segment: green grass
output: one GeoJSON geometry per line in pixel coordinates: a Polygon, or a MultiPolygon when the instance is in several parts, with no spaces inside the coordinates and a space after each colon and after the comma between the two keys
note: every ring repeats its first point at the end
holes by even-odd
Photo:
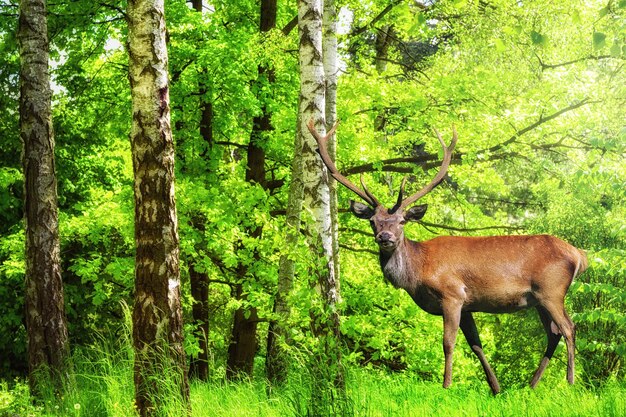
{"type": "Polygon", "coordinates": [[[580,385],[570,386],[563,384],[555,387],[548,384],[540,385],[533,391],[529,388],[505,390],[497,396],[492,396],[486,383],[474,386],[453,386],[446,391],[437,384],[418,381],[410,377],[396,376],[386,376],[374,378],[370,375],[365,375],[360,378],[360,384],[353,383],[349,386],[351,399],[354,405],[355,416],[418,416],[430,417],[439,416],[446,417],[469,416],[530,416],[534,417],[549,416],[626,416],[626,387],[614,383],[601,389],[586,389],[580,385]]]}
{"type": "MultiPolygon", "coordinates": [[[[600,389],[586,388],[579,384],[574,386],[541,384],[534,390],[527,388],[506,390],[498,396],[492,396],[486,384],[465,385],[459,384],[445,391],[438,383],[424,382],[405,374],[390,375],[380,372],[355,369],[350,372],[347,382],[351,408],[354,416],[410,416],[414,417],[501,416],[578,416],[591,417],[626,416],[626,388],[625,384],[611,383],[600,389]]],[[[31,403],[25,383],[0,383],[0,417],[19,416],[64,416],[112,416],[129,417],[134,415],[132,371],[127,362],[104,360],[78,364],[77,388],[61,399],[51,399],[35,406],[31,403]]],[[[280,391],[268,397],[264,382],[216,383],[193,382],[191,386],[192,416],[202,417],[235,416],[289,416],[306,415],[308,396],[307,384],[302,381],[293,381],[280,391]]],[[[178,417],[182,415],[179,410],[174,409],[164,414],[178,417]]]]}

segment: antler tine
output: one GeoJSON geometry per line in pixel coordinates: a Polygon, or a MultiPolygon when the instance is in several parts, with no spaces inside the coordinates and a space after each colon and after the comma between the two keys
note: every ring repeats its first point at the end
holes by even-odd
{"type": "Polygon", "coordinates": [[[380,204],[377,199],[372,196],[362,182],[365,192],[357,187],[338,171],[328,152],[326,145],[327,140],[334,132],[339,122],[336,122],[325,137],[322,137],[315,128],[313,119],[311,119],[307,125],[308,129],[318,144],[318,152],[324,164],[333,178],[359,196],[371,206],[375,208],[380,204]]]}
{"type": "Polygon", "coordinates": [[[446,145],[440,133],[435,128],[434,130],[441,145],[444,151],[443,161],[439,171],[433,180],[419,191],[401,202],[399,208],[403,208],[413,203],[427,194],[434,188],[441,183],[441,182],[445,177],[451,161],[453,151],[457,142],[458,136],[454,124],[452,127],[453,137],[449,146],[446,145]]]}
{"type": "Polygon", "coordinates": [[[360,177],[360,182],[363,190],[372,201],[374,203],[373,207],[376,207],[381,204],[380,203],[376,198],[368,189],[363,179],[363,174],[361,174],[360,177]]]}
{"type": "Polygon", "coordinates": [[[404,176],[403,180],[402,180],[396,204],[393,206],[391,210],[388,212],[392,214],[396,211],[402,206],[402,202],[405,185],[407,181],[408,177],[404,176]]]}

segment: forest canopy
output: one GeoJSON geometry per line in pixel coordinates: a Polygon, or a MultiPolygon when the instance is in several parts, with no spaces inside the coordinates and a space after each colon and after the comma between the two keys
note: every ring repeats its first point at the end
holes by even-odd
{"type": "MultiPolygon", "coordinates": [[[[623,379],[626,353],[626,163],[626,78],[626,0],[569,1],[452,0],[424,1],[378,0],[363,2],[348,0],[336,2],[338,43],[336,165],[355,184],[360,176],[384,205],[392,206],[404,176],[409,194],[422,188],[437,173],[443,154],[433,128],[450,141],[453,125],[459,137],[446,179],[422,201],[430,207],[424,219],[405,228],[409,238],[422,241],[441,235],[491,235],[552,234],[586,251],[591,268],[571,285],[566,301],[577,328],[578,376],[590,384],[623,379]]],[[[320,308],[310,276],[320,269],[321,254],[311,248],[316,242],[305,225],[314,222],[315,212],[303,210],[301,233],[286,244],[289,195],[300,101],[298,14],[296,2],[276,2],[273,14],[265,2],[245,0],[209,1],[165,1],[172,137],[175,149],[176,206],[180,239],[180,269],[185,351],[193,375],[212,381],[243,376],[265,378],[268,330],[277,317],[275,306],[281,256],[295,261],[294,285],[289,295],[287,351],[295,368],[316,348],[315,311],[320,308]],[[249,351],[235,351],[232,340],[247,340],[249,351]]],[[[48,27],[58,201],[61,264],[69,337],[72,351],[121,336],[133,296],[135,265],[133,166],[129,136],[132,120],[126,3],[118,0],[92,1],[48,1],[48,27]]],[[[353,194],[338,186],[337,195],[340,296],[337,303],[343,366],[410,373],[425,381],[441,381],[441,319],[422,312],[407,295],[384,281],[370,227],[348,213],[353,194]]],[[[24,178],[22,174],[19,101],[18,0],[0,1],[0,318],[0,380],[10,380],[28,372],[24,315],[24,178]]],[[[525,386],[545,347],[544,333],[534,311],[507,315],[476,315],[477,324],[488,356],[503,386],[525,386]]],[[[469,347],[457,345],[455,380],[482,381],[482,374],[469,347]]],[[[564,379],[565,361],[554,361],[544,377],[549,381],[564,379]]]]}

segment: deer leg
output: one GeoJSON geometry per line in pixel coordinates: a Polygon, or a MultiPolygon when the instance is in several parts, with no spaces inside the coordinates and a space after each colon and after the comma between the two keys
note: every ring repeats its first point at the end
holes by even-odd
{"type": "Polygon", "coordinates": [[[444,299],[443,306],[444,334],[443,339],[443,346],[445,361],[444,376],[443,387],[447,388],[451,385],[452,379],[452,371],[453,353],[460,322],[462,304],[454,302],[447,302],[444,299]]]}
{"type": "Polygon", "coordinates": [[[541,378],[543,373],[545,370],[556,349],[561,338],[561,334],[553,323],[552,318],[546,309],[541,306],[537,306],[536,308],[546,333],[548,342],[546,350],[542,359],[530,383],[531,388],[534,388],[541,378]]]}
{"type": "Polygon", "coordinates": [[[533,389],[539,381],[543,373],[554,353],[562,336],[565,338],[568,356],[567,375],[567,379],[570,384],[574,384],[574,364],[575,326],[561,305],[559,308],[556,303],[552,305],[537,306],[537,310],[547,335],[548,341],[548,346],[536,372],[531,381],[530,385],[533,389]]]}
{"type": "Polygon", "coordinates": [[[469,345],[478,358],[483,368],[489,385],[494,395],[499,393],[500,389],[498,381],[484,354],[478,332],[472,314],[469,312],[461,312],[460,327],[469,345]]]}
{"type": "Polygon", "coordinates": [[[563,307],[563,315],[565,320],[565,324],[566,330],[562,331],[566,342],[567,348],[568,357],[567,374],[567,379],[569,384],[574,384],[575,356],[575,326],[573,322],[563,307]]]}

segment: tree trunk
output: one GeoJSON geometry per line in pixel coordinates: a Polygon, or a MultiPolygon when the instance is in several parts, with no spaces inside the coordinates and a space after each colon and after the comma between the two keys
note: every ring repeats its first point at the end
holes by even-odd
{"type": "Polygon", "coordinates": [[[130,134],[134,175],[136,258],[135,271],[135,300],[133,312],[133,340],[135,352],[135,401],[140,416],[155,416],[164,401],[171,401],[171,382],[180,386],[180,403],[189,409],[189,392],[183,347],[183,326],[180,299],[179,246],[174,189],[174,151],[170,121],[167,49],[165,39],[164,0],[129,0],[127,13],[129,33],[129,77],[131,89],[133,122],[130,134]]]}
{"type": "MultiPolygon", "coordinates": [[[[255,357],[258,345],[256,337],[256,333],[258,321],[257,309],[253,307],[240,307],[234,314],[231,338],[228,350],[228,356],[226,374],[227,378],[231,380],[245,376],[252,376],[255,357]]],[[[234,296],[245,304],[247,297],[243,290],[243,284],[237,284],[235,287],[235,292],[234,296]]]]}
{"type": "MultiPolygon", "coordinates": [[[[236,287],[236,298],[243,301],[245,305],[237,310],[234,315],[231,339],[229,348],[227,375],[230,379],[244,375],[252,376],[254,360],[258,345],[256,335],[258,319],[257,308],[245,306],[246,295],[243,291],[243,286],[240,282],[236,287]]],[[[265,152],[265,147],[269,134],[273,128],[271,124],[271,116],[266,103],[261,103],[261,114],[253,118],[252,128],[247,150],[247,158],[246,181],[252,184],[257,183],[266,189],[265,152]]],[[[275,27],[276,21],[277,4],[276,0],[261,0],[260,23],[259,27],[262,34],[275,27]]],[[[275,80],[274,70],[259,64],[258,73],[259,82],[263,82],[264,77],[270,86],[275,80]]],[[[262,234],[261,227],[248,230],[250,236],[260,239],[262,234]]],[[[239,280],[243,281],[252,278],[247,277],[247,268],[240,266],[239,280]]],[[[254,258],[259,259],[258,254],[254,253],[254,258]]]]}
{"type": "MultiPolygon", "coordinates": [[[[207,272],[199,272],[193,263],[189,266],[190,276],[190,288],[193,299],[192,314],[196,335],[199,339],[199,352],[197,358],[192,359],[190,366],[190,374],[204,381],[208,381],[209,371],[209,348],[208,344],[209,330],[209,302],[208,298],[209,278],[207,272]]],[[[211,100],[207,97],[209,93],[206,81],[201,79],[198,84],[200,116],[199,131],[201,137],[204,141],[206,147],[200,155],[205,158],[210,158],[210,150],[213,145],[213,133],[212,129],[213,119],[213,108],[211,100]]],[[[202,13],[203,9],[202,0],[192,0],[192,7],[197,13],[202,13]]],[[[192,226],[196,229],[204,231],[204,220],[192,220],[192,226]]],[[[207,77],[207,71],[203,68],[200,72],[200,78],[207,77]]]]}
{"type": "Polygon", "coordinates": [[[54,154],[54,141],[51,116],[51,93],[48,69],[49,56],[45,0],[22,0],[20,4],[18,37],[20,48],[20,135],[23,144],[23,165],[25,180],[25,259],[26,263],[25,280],[25,317],[28,341],[29,382],[34,394],[38,395],[46,383],[51,382],[56,390],[61,392],[69,374],[69,347],[60,264],[60,249],[58,227],[57,189],[54,154]]]}
{"type": "MultiPolygon", "coordinates": [[[[321,283],[322,288],[326,303],[329,308],[330,315],[329,319],[330,333],[334,339],[335,352],[331,355],[336,358],[335,384],[343,393],[344,379],[341,363],[341,355],[340,342],[341,338],[340,327],[340,316],[337,307],[340,291],[340,273],[338,227],[337,182],[329,177],[330,217],[331,222],[332,258],[334,269],[334,280],[328,280],[321,283]]],[[[326,129],[330,130],[337,121],[337,87],[338,69],[337,42],[337,13],[335,0],[324,0],[323,25],[323,62],[325,77],[325,115],[326,129]]],[[[328,147],[331,158],[336,159],[336,136],[332,135],[328,140],[328,147]]]]}
{"type": "MultiPolygon", "coordinates": [[[[323,58],[325,78],[325,113],[326,131],[330,130],[337,121],[337,82],[338,74],[337,37],[336,33],[337,29],[337,14],[334,0],[324,0],[323,28],[323,58]]],[[[329,178],[330,194],[330,205],[332,228],[333,252],[336,280],[338,286],[339,284],[339,252],[338,229],[337,186],[336,180],[329,178]]],[[[336,136],[334,133],[328,140],[328,148],[331,158],[335,161],[336,155],[336,136]]],[[[340,291],[337,287],[337,295],[340,291]]]]}
{"type": "MultiPolygon", "coordinates": [[[[310,272],[317,281],[311,283],[321,292],[321,309],[314,308],[311,312],[312,328],[319,341],[318,351],[313,355],[309,368],[312,372],[312,396],[309,406],[309,412],[314,415],[343,413],[344,401],[335,402],[345,397],[343,390],[343,379],[340,367],[340,345],[337,339],[339,335],[337,308],[338,286],[335,263],[329,176],[316,151],[317,145],[314,139],[308,131],[306,124],[312,119],[318,132],[324,136],[326,129],[326,84],[323,61],[322,23],[324,19],[321,0],[300,0],[298,9],[300,41],[299,50],[300,74],[300,89],[299,128],[302,147],[299,151],[303,160],[303,184],[304,204],[314,216],[315,224],[310,230],[311,239],[309,243],[312,249],[319,252],[320,260],[317,270],[310,272]]],[[[331,56],[327,64],[331,65],[335,62],[331,56]]],[[[333,13],[332,7],[327,11],[333,13]]]]}
{"type": "Polygon", "coordinates": [[[375,66],[378,74],[382,74],[386,69],[388,60],[389,48],[392,42],[395,35],[395,30],[393,25],[383,25],[377,32],[375,42],[375,49],[376,53],[375,60],[375,66]]]}
{"type": "MultiPolygon", "coordinates": [[[[214,143],[212,126],[213,120],[213,104],[211,99],[206,97],[210,95],[210,91],[205,80],[201,80],[199,83],[200,111],[200,126],[199,128],[201,136],[204,140],[208,149],[203,152],[202,157],[208,154],[207,150],[212,147],[214,143]]],[[[202,14],[203,8],[203,0],[192,0],[192,6],[195,11],[202,14]]],[[[201,71],[201,78],[207,77],[207,72],[204,67],[201,71]]]]}
{"type": "Polygon", "coordinates": [[[209,312],[208,300],[209,280],[207,272],[198,272],[192,264],[189,269],[190,279],[191,294],[193,298],[192,313],[196,336],[199,340],[200,351],[197,358],[191,360],[190,367],[190,374],[203,381],[207,381],[209,374],[208,338],[209,334],[209,324],[208,320],[209,312]]]}
{"type": "MultiPolygon", "coordinates": [[[[289,331],[287,325],[290,312],[289,297],[292,291],[295,272],[295,262],[292,256],[287,252],[280,255],[276,292],[273,309],[274,320],[269,322],[266,359],[266,376],[272,385],[282,384],[286,379],[288,367],[288,356],[283,344],[288,342],[289,331]]],[[[299,151],[301,147],[300,122],[300,115],[298,115],[297,133],[294,138],[294,151],[286,212],[285,227],[285,247],[287,251],[297,245],[301,222],[301,215],[303,200],[303,189],[302,176],[303,168],[301,155],[299,151]]]]}
{"type": "MultiPolygon", "coordinates": [[[[389,49],[395,33],[393,25],[385,25],[377,31],[375,43],[375,49],[376,53],[375,60],[375,65],[378,75],[381,75],[387,68],[389,49]]],[[[385,109],[381,108],[378,112],[374,122],[374,127],[375,131],[384,131],[387,121],[387,117],[385,109]]]]}

